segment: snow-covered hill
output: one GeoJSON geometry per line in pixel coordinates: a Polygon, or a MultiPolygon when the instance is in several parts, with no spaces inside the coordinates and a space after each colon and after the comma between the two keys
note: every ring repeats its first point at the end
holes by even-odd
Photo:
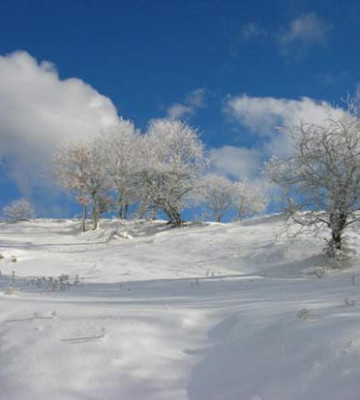
{"type": "MultiPolygon", "coordinates": [[[[4,257],[0,261],[0,400],[80,399],[165,400],[356,400],[360,398],[360,277],[356,261],[352,270],[322,275],[318,271],[323,265],[321,250],[325,242],[322,237],[302,236],[292,240],[283,233],[283,221],[278,215],[235,224],[194,225],[173,230],[163,222],[131,222],[103,221],[99,230],[79,233],[79,223],[71,220],[44,220],[0,225],[0,251],[4,257]]],[[[357,249],[359,236],[354,230],[348,238],[357,249]]]]}

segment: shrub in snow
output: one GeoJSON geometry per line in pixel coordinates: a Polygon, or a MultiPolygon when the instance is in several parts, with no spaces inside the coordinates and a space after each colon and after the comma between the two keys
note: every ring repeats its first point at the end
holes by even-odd
{"type": "Polygon", "coordinates": [[[346,306],[355,306],[357,303],[358,302],[354,299],[348,298],[348,297],[344,299],[344,302],[346,306]]]}
{"type": "Polygon", "coordinates": [[[35,217],[35,212],[33,207],[29,201],[25,199],[19,199],[10,203],[10,205],[4,207],[2,211],[4,217],[7,221],[11,222],[15,222],[20,221],[29,220],[35,217]]]}
{"type": "Polygon", "coordinates": [[[12,286],[8,286],[10,287],[7,287],[5,291],[5,295],[14,295],[18,293],[19,291],[19,289],[12,286]]]}
{"type": "Polygon", "coordinates": [[[314,275],[318,278],[320,279],[324,277],[324,275],[330,272],[328,267],[318,267],[320,268],[316,268],[315,272],[314,270],[314,275]]]}
{"type": "Polygon", "coordinates": [[[312,319],[316,318],[316,311],[312,309],[304,308],[300,310],[297,315],[299,319],[303,320],[312,319]]]}

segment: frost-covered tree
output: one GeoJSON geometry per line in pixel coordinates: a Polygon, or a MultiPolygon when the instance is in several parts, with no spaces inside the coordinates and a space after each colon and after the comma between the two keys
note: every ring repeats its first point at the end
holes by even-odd
{"type": "Polygon", "coordinates": [[[111,186],[116,191],[118,216],[120,218],[127,218],[128,208],[131,203],[138,201],[138,194],[135,187],[134,180],[136,179],[135,174],[138,161],[138,146],[140,146],[140,137],[133,124],[133,123],[121,119],[118,124],[106,132],[103,138],[106,151],[105,164],[104,164],[111,182],[111,186]]]}
{"type": "Polygon", "coordinates": [[[202,170],[205,164],[204,147],[198,136],[197,131],[181,121],[164,119],[151,122],[141,144],[141,156],[138,163],[137,184],[142,192],[142,204],[157,209],[163,210],[171,223],[177,226],[181,225],[181,211],[198,185],[202,170]]]}
{"type": "Polygon", "coordinates": [[[5,206],[2,211],[4,218],[10,222],[15,222],[27,220],[31,219],[35,217],[35,212],[34,208],[31,203],[27,200],[23,198],[16,200],[12,201],[9,205],[5,206]]]}
{"type": "Polygon", "coordinates": [[[228,179],[226,177],[214,174],[209,174],[204,177],[201,186],[201,193],[200,195],[205,204],[205,206],[209,211],[211,216],[216,222],[220,222],[225,213],[232,207],[233,203],[233,186],[232,182],[228,179]]]}
{"type": "Polygon", "coordinates": [[[106,158],[106,149],[104,145],[104,141],[99,137],[95,137],[87,140],[76,140],[65,143],[58,149],[54,159],[55,174],[59,183],[62,187],[75,193],[76,201],[83,206],[82,226],[82,230],[85,231],[85,223],[86,213],[88,205],[92,206],[93,229],[97,228],[100,215],[106,210],[110,203],[108,192],[111,186],[110,179],[105,168],[106,158]]]}
{"type": "Polygon", "coordinates": [[[330,236],[327,249],[330,256],[336,258],[343,251],[343,237],[344,231],[349,225],[359,221],[360,195],[360,124],[358,110],[350,102],[348,110],[341,113],[330,113],[326,121],[319,125],[302,123],[297,127],[287,128],[288,133],[294,137],[294,154],[285,160],[271,159],[266,168],[268,177],[282,188],[287,197],[288,203],[287,211],[294,221],[304,226],[313,226],[324,224],[330,229],[330,236]]]}
{"type": "Polygon", "coordinates": [[[251,182],[246,180],[242,181],[234,182],[232,186],[232,204],[236,211],[236,219],[239,220],[245,217],[253,216],[262,212],[265,210],[268,204],[268,198],[266,184],[262,181],[255,181],[251,182]]]}
{"type": "Polygon", "coordinates": [[[89,166],[89,156],[86,147],[86,142],[80,141],[64,142],[58,150],[54,157],[54,173],[60,186],[75,193],[75,199],[82,207],[82,231],[86,231],[85,220],[87,212],[87,208],[91,201],[86,185],[87,173],[89,166]]]}

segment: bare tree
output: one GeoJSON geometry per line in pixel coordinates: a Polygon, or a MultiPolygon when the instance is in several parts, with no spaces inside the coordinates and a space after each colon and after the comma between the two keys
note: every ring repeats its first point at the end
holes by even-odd
{"type": "Polygon", "coordinates": [[[82,230],[85,231],[85,221],[88,204],[92,205],[92,215],[94,224],[93,229],[97,228],[100,215],[110,203],[108,192],[110,188],[110,180],[105,168],[106,150],[104,146],[104,142],[100,137],[95,137],[85,141],[73,141],[65,143],[58,149],[54,159],[55,174],[59,183],[62,187],[75,193],[76,201],[81,204],[83,209],[82,218],[82,230]]]}
{"type": "Polygon", "coordinates": [[[233,186],[232,182],[228,179],[226,177],[214,174],[210,174],[205,176],[202,182],[201,189],[201,197],[205,203],[206,208],[210,211],[210,215],[216,222],[220,222],[226,212],[232,207],[233,203],[233,186]]]}
{"type": "Polygon", "coordinates": [[[76,200],[82,207],[82,231],[84,232],[86,229],[85,221],[87,212],[87,208],[91,200],[86,189],[86,176],[89,164],[89,159],[86,148],[86,143],[79,141],[63,143],[58,149],[54,157],[54,174],[57,179],[60,186],[75,193],[76,200]]]}
{"type": "Polygon", "coordinates": [[[118,215],[119,218],[127,218],[128,208],[131,203],[138,201],[137,193],[134,186],[135,172],[137,165],[137,148],[140,144],[140,137],[132,122],[120,119],[118,124],[107,131],[103,137],[106,150],[106,159],[104,164],[111,182],[111,186],[116,191],[118,215]]]}
{"type": "Polygon", "coordinates": [[[12,201],[9,205],[3,208],[2,212],[6,220],[10,222],[26,221],[35,217],[35,211],[31,203],[27,200],[22,198],[17,200],[12,201]]]}
{"type": "Polygon", "coordinates": [[[250,181],[245,180],[243,181],[234,182],[232,186],[232,205],[236,211],[236,219],[239,220],[243,219],[245,217],[249,217],[262,212],[265,210],[268,204],[268,200],[267,189],[266,184],[262,180],[250,182],[250,181]]]}
{"type": "Polygon", "coordinates": [[[168,217],[170,222],[177,226],[182,225],[181,210],[184,206],[199,183],[202,170],[205,164],[204,147],[198,136],[197,131],[181,121],[175,120],[156,120],[151,122],[141,144],[142,153],[138,160],[137,184],[142,192],[143,205],[163,210],[168,217]]]}
{"type": "Polygon", "coordinates": [[[286,160],[272,159],[268,164],[266,170],[267,176],[284,190],[288,204],[286,211],[291,218],[302,226],[313,226],[324,224],[330,229],[330,237],[328,241],[327,252],[331,258],[336,258],[343,253],[343,238],[344,230],[350,225],[359,220],[360,194],[360,123],[356,107],[350,102],[347,111],[336,115],[330,113],[327,120],[318,125],[302,123],[297,128],[287,128],[288,133],[294,137],[294,154],[286,160]]]}

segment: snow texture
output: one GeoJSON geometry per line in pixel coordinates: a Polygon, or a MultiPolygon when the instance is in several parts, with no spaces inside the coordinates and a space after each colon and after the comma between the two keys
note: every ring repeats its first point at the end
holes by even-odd
{"type": "MultiPolygon", "coordinates": [[[[145,400],[354,400],[360,397],[359,272],[356,262],[353,269],[335,273],[323,273],[322,237],[302,236],[293,241],[282,234],[283,221],[279,215],[230,224],[196,224],[174,229],[162,222],[130,221],[101,221],[99,230],[80,233],[80,222],[69,220],[40,220],[0,225],[0,400],[72,399],[145,400]]],[[[348,239],[356,248],[359,238],[354,227],[348,239]]]]}

